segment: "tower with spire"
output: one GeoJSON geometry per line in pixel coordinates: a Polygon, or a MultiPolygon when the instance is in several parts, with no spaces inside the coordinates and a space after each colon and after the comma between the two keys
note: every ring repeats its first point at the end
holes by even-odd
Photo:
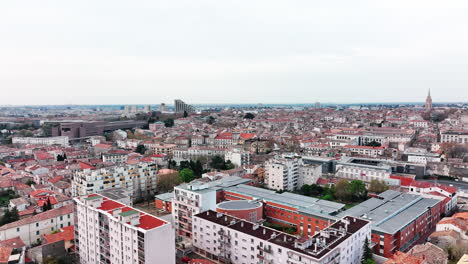
{"type": "Polygon", "coordinates": [[[428,111],[432,110],[432,99],[430,94],[430,90],[429,88],[428,93],[426,100],[425,107],[426,111],[428,111]]]}

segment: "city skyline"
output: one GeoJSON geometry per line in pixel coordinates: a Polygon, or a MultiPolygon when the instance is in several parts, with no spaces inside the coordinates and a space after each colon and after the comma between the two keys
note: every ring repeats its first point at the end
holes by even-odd
{"type": "Polygon", "coordinates": [[[137,3],[104,1],[97,3],[84,1],[77,3],[49,1],[45,4],[31,1],[26,6],[16,2],[1,3],[0,22],[4,27],[0,28],[0,86],[5,95],[0,98],[0,105],[115,104],[146,104],[164,102],[172,102],[174,98],[180,98],[193,104],[234,103],[303,103],[315,102],[344,103],[369,102],[424,102],[427,89],[431,88],[434,102],[468,102],[468,76],[466,64],[468,57],[468,39],[465,33],[467,3],[463,1],[440,2],[436,1],[423,1],[382,3],[367,1],[340,4],[280,1],[275,3],[257,0],[248,7],[238,3],[215,3],[208,1],[195,3],[158,2],[144,1],[137,3]]]}

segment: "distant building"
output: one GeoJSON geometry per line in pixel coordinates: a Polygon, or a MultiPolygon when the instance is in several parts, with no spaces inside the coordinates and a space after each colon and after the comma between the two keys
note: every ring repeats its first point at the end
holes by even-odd
{"type": "Polygon", "coordinates": [[[151,112],[151,105],[145,105],[143,109],[144,112],[147,113],[151,112]]]}
{"type": "Polygon", "coordinates": [[[168,110],[166,105],[164,104],[166,103],[161,103],[159,107],[159,111],[162,112],[167,112],[167,110],[168,110]]]}
{"type": "Polygon", "coordinates": [[[132,120],[122,121],[109,122],[105,121],[88,121],[72,120],[74,121],[58,122],[47,122],[52,136],[66,136],[70,139],[87,138],[93,136],[98,136],[102,135],[106,132],[109,132],[120,129],[129,129],[141,127],[145,126],[148,123],[145,121],[136,121],[132,120]]]}
{"type": "Polygon", "coordinates": [[[428,94],[426,100],[425,107],[426,111],[428,111],[432,110],[433,106],[432,105],[432,99],[430,94],[430,90],[429,88],[428,94]]]}
{"type": "Polygon", "coordinates": [[[56,137],[13,137],[12,140],[12,144],[23,144],[42,145],[60,145],[66,147],[69,145],[69,138],[66,136],[58,136],[56,137]]]}
{"type": "Polygon", "coordinates": [[[187,104],[181,100],[180,99],[176,99],[174,102],[175,108],[175,112],[177,113],[181,113],[185,112],[189,113],[191,112],[195,112],[195,108],[192,106],[187,104]]]}
{"type": "Polygon", "coordinates": [[[458,143],[462,144],[464,143],[468,143],[468,131],[466,130],[459,131],[453,130],[448,130],[450,131],[441,132],[441,142],[445,143],[446,142],[458,143]]]}
{"type": "Polygon", "coordinates": [[[86,264],[99,263],[175,263],[175,242],[173,229],[170,223],[156,217],[97,194],[93,194],[82,197],[75,198],[77,219],[75,224],[76,244],[76,249],[80,258],[80,263],[86,264]]]}

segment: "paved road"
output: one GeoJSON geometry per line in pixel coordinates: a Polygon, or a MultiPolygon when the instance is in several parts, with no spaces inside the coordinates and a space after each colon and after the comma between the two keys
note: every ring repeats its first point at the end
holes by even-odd
{"type": "Polygon", "coordinates": [[[458,188],[463,190],[468,191],[468,182],[453,181],[445,180],[432,180],[418,179],[418,180],[435,183],[435,182],[446,185],[451,185],[458,188]]]}

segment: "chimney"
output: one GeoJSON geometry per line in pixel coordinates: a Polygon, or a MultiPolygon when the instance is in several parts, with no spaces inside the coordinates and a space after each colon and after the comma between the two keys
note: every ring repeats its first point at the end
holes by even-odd
{"type": "Polygon", "coordinates": [[[209,211],[207,211],[207,216],[209,216],[209,211]]]}
{"type": "Polygon", "coordinates": [[[282,241],[287,242],[287,238],[284,234],[283,239],[284,240],[282,241]]]}
{"type": "Polygon", "coordinates": [[[245,222],[241,221],[241,227],[244,227],[244,223],[245,222]]]}
{"type": "Polygon", "coordinates": [[[266,229],[264,227],[263,229],[263,235],[267,234],[266,233],[266,229]]]}

